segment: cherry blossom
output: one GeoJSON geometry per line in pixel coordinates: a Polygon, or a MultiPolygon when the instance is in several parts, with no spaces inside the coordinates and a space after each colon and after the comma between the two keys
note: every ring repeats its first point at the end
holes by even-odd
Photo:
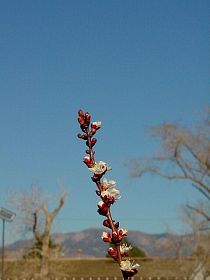
{"type": "Polygon", "coordinates": [[[97,162],[95,162],[93,167],[89,168],[89,169],[92,173],[100,175],[104,173],[109,170],[111,170],[111,167],[106,164],[105,162],[101,161],[97,162]]]}
{"type": "Polygon", "coordinates": [[[114,200],[116,200],[120,198],[120,191],[117,189],[113,187],[112,187],[108,188],[108,189],[101,192],[101,196],[104,202],[112,204],[116,201],[114,200]]]}
{"type": "Polygon", "coordinates": [[[139,264],[136,263],[135,265],[133,261],[132,262],[129,260],[124,260],[126,261],[121,261],[120,266],[120,268],[122,271],[131,272],[133,276],[135,274],[138,272],[139,264]]]}
{"type": "Polygon", "coordinates": [[[112,180],[108,180],[107,178],[103,178],[101,183],[103,190],[105,190],[111,187],[116,187],[116,181],[112,180]]]}
{"type": "Polygon", "coordinates": [[[131,244],[129,247],[128,245],[124,243],[125,244],[120,245],[120,250],[121,254],[127,256],[128,253],[132,248],[131,244]]]}

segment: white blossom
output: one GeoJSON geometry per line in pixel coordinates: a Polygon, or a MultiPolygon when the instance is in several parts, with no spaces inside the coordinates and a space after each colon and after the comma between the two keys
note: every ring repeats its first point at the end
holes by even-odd
{"type": "Polygon", "coordinates": [[[125,254],[123,253],[128,253],[132,248],[131,244],[129,247],[127,244],[122,244],[120,247],[120,248],[121,253],[125,254]]]}
{"type": "Polygon", "coordinates": [[[104,162],[102,161],[98,161],[100,162],[95,162],[93,167],[89,168],[89,169],[92,173],[100,175],[101,174],[107,171],[113,169],[104,162]]]}
{"type": "Polygon", "coordinates": [[[92,126],[97,127],[95,128],[100,128],[102,124],[102,122],[100,121],[94,121],[93,123],[92,121],[92,126]]]}
{"type": "Polygon", "coordinates": [[[117,189],[113,187],[112,187],[108,188],[108,189],[101,192],[101,196],[102,198],[107,197],[108,199],[111,198],[109,199],[113,199],[115,200],[120,198],[120,191],[117,189]]]}
{"type": "Polygon", "coordinates": [[[135,265],[134,262],[129,261],[131,260],[124,260],[126,261],[121,261],[120,265],[120,269],[124,271],[131,271],[135,269],[138,269],[139,265],[139,264],[136,263],[135,265]]]}
{"type": "Polygon", "coordinates": [[[105,178],[103,178],[102,181],[102,185],[106,188],[115,187],[116,185],[116,181],[112,180],[109,180],[105,178]]]}

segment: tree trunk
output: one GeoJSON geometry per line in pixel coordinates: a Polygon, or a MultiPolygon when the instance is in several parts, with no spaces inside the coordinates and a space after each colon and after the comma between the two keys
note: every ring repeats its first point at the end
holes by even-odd
{"type": "Polygon", "coordinates": [[[48,279],[49,269],[49,252],[50,254],[49,247],[49,238],[50,236],[48,235],[43,238],[42,251],[42,257],[41,261],[40,274],[41,280],[46,280],[48,279]]]}
{"type": "Polygon", "coordinates": [[[208,261],[208,255],[206,255],[203,259],[198,261],[198,262],[194,268],[189,278],[189,280],[203,280],[205,279],[206,271],[206,265],[208,261]]]}
{"type": "Polygon", "coordinates": [[[56,216],[62,207],[63,206],[66,195],[66,193],[64,193],[60,198],[59,205],[51,212],[48,211],[48,208],[46,204],[41,205],[37,211],[33,214],[34,216],[33,232],[36,239],[36,240],[42,244],[41,249],[41,257],[40,276],[40,280],[48,280],[49,268],[50,248],[50,240],[51,226],[56,216]],[[37,229],[37,214],[39,211],[43,211],[45,219],[45,224],[44,228],[43,233],[39,233],[39,229],[37,229]]]}

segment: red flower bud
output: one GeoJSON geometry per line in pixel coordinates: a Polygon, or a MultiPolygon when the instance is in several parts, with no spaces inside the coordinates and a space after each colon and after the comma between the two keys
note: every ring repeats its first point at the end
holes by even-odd
{"type": "Polygon", "coordinates": [[[111,230],[111,227],[108,219],[107,219],[103,221],[103,225],[106,227],[110,228],[111,230]]]}
{"type": "Polygon", "coordinates": [[[94,166],[94,163],[92,159],[88,156],[84,157],[83,162],[88,166],[86,167],[90,168],[94,166]]]}
{"type": "Polygon", "coordinates": [[[78,112],[79,117],[84,117],[84,113],[83,110],[80,109],[78,112]]]}
{"type": "Polygon", "coordinates": [[[84,134],[80,134],[80,133],[76,136],[79,138],[85,140],[87,140],[87,135],[84,134]]]}
{"type": "Polygon", "coordinates": [[[112,242],[115,243],[119,243],[119,237],[117,232],[113,232],[112,235],[112,242]]]}
{"type": "Polygon", "coordinates": [[[92,147],[96,144],[97,140],[96,138],[92,138],[91,141],[91,147],[92,147]]]}
{"type": "Polygon", "coordinates": [[[117,258],[117,254],[115,250],[113,250],[115,249],[111,247],[108,249],[108,253],[112,258],[116,259],[117,258]]]}
{"type": "MultiPolygon", "coordinates": [[[[111,229],[112,228],[108,219],[107,219],[103,221],[103,225],[106,227],[110,228],[111,229]]],[[[112,221],[115,227],[115,228],[119,228],[119,222],[115,223],[115,220],[112,221]]]]}
{"type": "Polygon", "coordinates": [[[89,113],[87,111],[85,114],[85,119],[86,125],[88,125],[89,127],[91,117],[89,113]]]}
{"type": "Polygon", "coordinates": [[[109,208],[103,201],[100,201],[97,206],[98,206],[98,213],[101,215],[106,216],[108,212],[109,208]]]}
{"type": "Polygon", "coordinates": [[[91,130],[94,135],[95,133],[99,128],[100,130],[101,124],[101,122],[99,121],[95,121],[97,122],[93,122],[91,125],[91,130]]]}
{"type": "Polygon", "coordinates": [[[127,230],[122,229],[121,227],[120,229],[117,229],[119,230],[113,232],[112,235],[112,242],[115,243],[120,243],[124,237],[125,236],[127,235],[127,230]]]}
{"type": "Polygon", "coordinates": [[[110,197],[106,195],[105,194],[102,198],[103,202],[107,204],[107,205],[111,205],[112,204],[115,202],[115,198],[114,197],[110,197]]]}
{"type": "Polygon", "coordinates": [[[118,222],[116,223],[115,224],[115,228],[119,228],[119,222],[118,222]]]}
{"type": "Polygon", "coordinates": [[[99,197],[101,193],[99,190],[96,190],[96,193],[99,197]]]}
{"type": "Polygon", "coordinates": [[[104,232],[103,233],[101,237],[104,242],[111,242],[111,237],[110,233],[104,232]]]}
{"type": "Polygon", "coordinates": [[[78,117],[78,121],[81,126],[85,125],[85,122],[84,117],[80,116],[78,117]]]}

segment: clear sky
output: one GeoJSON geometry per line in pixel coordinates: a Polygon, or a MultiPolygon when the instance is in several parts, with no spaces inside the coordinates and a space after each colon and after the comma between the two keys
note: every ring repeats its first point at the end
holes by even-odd
{"type": "MultiPolygon", "coordinates": [[[[64,232],[82,230],[89,227],[100,227],[102,219],[96,212],[98,198],[95,194],[95,187],[90,178],[91,174],[82,163],[85,147],[83,142],[77,139],[76,134],[80,131],[76,120],[78,109],[82,108],[90,112],[95,120],[102,120],[103,126],[97,136],[96,159],[108,162],[114,169],[106,176],[116,181],[123,197],[113,207],[114,218],[119,219],[122,227],[153,233],[165,232],[167,226],[180,233],[184,229],[179,220],[179,207],[187,202],[196,200],[200,197],[187,182],[176,184],[151,176],[146,176],[138,180],[131,180],[123,163],[127,160],[150,154],[153,148],[148,132],[149,127],[166,121],[181,122],[188,125],[194,123],[199,117],[202,110],[209,101],[209,20],[210,4],[208,0],[194,1],[182,0],[170,1],[166,0],[112,1],[80,1],[29,0],[15,1],[0,1],[0,126],[1,130],[0,145],[0,206],[5,206],[8,193],[28,189],[34,181],[47,193],[60,195],[61,187],[69,192],[69,196],[54,225],[54,231],[64,232]]],[[[10,230],[11,239],[18,236],[10,230]]]]}

